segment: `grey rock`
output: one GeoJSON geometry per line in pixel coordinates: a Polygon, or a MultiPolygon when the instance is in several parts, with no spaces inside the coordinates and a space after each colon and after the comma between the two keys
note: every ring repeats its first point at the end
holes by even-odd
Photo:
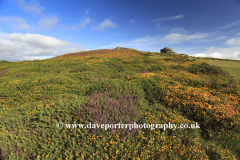
{"type": "Polygon", "coordinates": [[[124,47],[119,46],[113,49],[129,49],[124,47]]]}
{"type": "Polygon", "coordinates": [[[166,47],[162,49],[161,48],[160,52],[165,53],[177,54],[177,53],[173,51],[173,49],[169,47],[166,47]]]}

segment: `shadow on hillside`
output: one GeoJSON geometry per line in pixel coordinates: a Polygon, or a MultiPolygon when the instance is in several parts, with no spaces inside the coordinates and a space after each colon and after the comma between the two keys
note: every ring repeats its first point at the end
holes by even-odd
{"type": "Polygon", "coordinates": [[[237,157],[239,157],[240,159],[240,149],[239,149],[235,152],[237,152],[237,157]]]}
{"type": "Polygon", "coordinates": [[[0,147],[0,160],[4,160],[2,155],[3,153],[2,154],[2,149],[0,147]]]}

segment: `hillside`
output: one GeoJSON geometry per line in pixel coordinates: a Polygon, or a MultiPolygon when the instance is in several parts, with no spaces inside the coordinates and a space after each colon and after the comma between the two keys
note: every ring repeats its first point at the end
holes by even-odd
{"type": "Polygon", "coordinates": [[[71,53],[44,60],[14,62],[0,61],[0,147],[0,159],[26,159],[30,158],[37,159],[154,159],[164,158],[169,159],[240,159],[240,115],[240,78],[239,61],[234,61],[198,58],[185,55],[138,51],[134,49],[102,49],[75,53],[71,53]],[[58,122],[65,124],[114,124],[150,124],[149,128],[139,129],[116,129],[112,130],[77,128],[65,125],[62,129],[56,127],[58,122]],[[160,128],[154,128],[153,124],[159,124],[160,128]],[[172,128],[172,124],[176,124],[178,128],[172,128]],[[179,128],[180,124],[187,125],[179,128]]]}

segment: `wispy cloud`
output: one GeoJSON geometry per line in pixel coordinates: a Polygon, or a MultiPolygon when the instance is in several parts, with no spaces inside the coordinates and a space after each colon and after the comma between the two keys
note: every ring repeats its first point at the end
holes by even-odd
{"type": "Polygon", "coordinates": [[[130,41],[129,44],[130,45],[132,46],[141,44],[142,45],[151,45],[159,43],[160,37],[161,36],[149,37],[151,36],[148,36],[141,38],[130,41]]]}
{"type": "Polygon", "coordinates": [[[103,31],[107,29],[105,28],[114,28],[118,25],[117,24],[112,22],[111,19],[105,19],[105,20],[98,25],[99,26],[93,27],[92,26],[92,30],[98,30],[103,31]]]}
{"type": "Polygon", "coordinates": [[[240,33],[235,34],[238,35],[240,35],[240,33]]]}
{"type": "Polygon", "coordinates": [[[240,26],[240,20],[233,22],[229,24],[219,28],[219,29],[223,29],[235,27],[240,26]]]}
{"type": "Polygon", "coordinates": [[[206,48],[206,50],[213,50],[214,49],[213,45],[212,47],[206,48]]]}
{"type": "Polygon", "coordinates": [[[103,48],[115,48],[116,46],[129,47],[135,47],[144,46],[158,44],[160,43],[160,37],[162,36],[149,37],[151,36],[145,36],[147,37],[140,38],[130,41],[126,42],[128,41],[118,42],[120,43],[113,42],[112,44],[100,47],[100,49],[103,48]]]}
{"type": "Polygon", "coordinates": [[[154,19],[147,22],[156,22],[165,20],[169,20],[180,19],[186,17],[182,14],[172,17],[164,18],[154,19]]]}
{"type": "Polygon", "coordinates": [[[40,28],[45,30],[49,30],[53,29],[56,24],[57,24],[58,20],[57,16],[47,17],[46,16],[42,18],[41,19],[38,23],[40,28]]]}
{"type": "Polygon", "coordinates": [[[217,38],[214,40],[219,40],[225,38],[227,36],[222,36],[217,38]]]}
{"type": "Polygon", "coordinates": [[[238,38],[233,38],[226,41],[225,44],[230,45],[239,45],[240,47],[240,37],[238,38]]]}
{"type": "Polygon", "coordinates": [[[211,34],[205,33],[189,34],[171,33],[170,33],[164,37],[160,36],[153,36],[155,37],[148,36],[136,39],[131,41],[127,41],[119,42],[120,43],[113,42],[112,44],[101,47],[99,48],[113,48],[117,46],[133,47],[139,47],[153,45],[171,44],[182,43],[188,41],[200,40],[205,38],[209,36],[211,34]]]}
{"type": "Polygon", "coordinates": [[[171,33],[172,32],[183,33],[187,33],[187,32],[184,28],[181,27],[177,28],[172,29],[171,33]]]}
{"type": "Polygon", "coordinates": [[[157,29],[161,30],[162,29],[166,28],[166,26],[161,25],[158,23],[155,24],[155,25],[157,29]]]}
{"type": "Polygon", "coordinates": [[[91,22],[91,18],[90,20],[88,16],[86,19],[82,20],[81,21],[78,26],[79,28],[83,28],[84,27],[91,22]]]}
{"type": "Polygon", "coordinates": [[[30,28],[25,19],[19,16],[11,16],[9,17],[4,16],[0,17],[0,19],[1,23],[5,23],[16,29],[28,29],[30,28]]]}
{"type": "Polygon", "coordinates": [[[14,0],[14,3],[15,1],[17,5],[25,12],[35,14],[40,15],[42,14],[42,10],[45,8],[40,5],[35,1],[29,2],[24,1],[26,0],[14,0]]]}
{"type": "Polygon", "coordinates": [[[208,36],[208,34],[204,33],[199,33],[191,35],[176,33],[171,33],[169,34],[164,37],[163,38],[162,40],[171,44],[177,43],[181,43],[186,41],[200,39],[204,38],[208,36]]]}
{"type": "Polygon", "coordinates": [[[134,20],[130,20],[130,23],[134,23],[135,21],[134,20]]]}
{"type": "Polygon", "coordinates": [[[87,50],[84,46],[78,44],[74,44],[48,36],[43,35],[39,34],[29,34],[11,33],[13,34],[0,33],[0,54],[1,60],[3,59],[12,61],[28,59],[29,60],[37,59],[41,59],[54,56],[63,55],[63,54],[77,52],[87,50]]]}
{"type": "Polygon", "coordinates": [[[89,9],[85,9],[85,14],[88,14],[89,13],[89,9]]]}

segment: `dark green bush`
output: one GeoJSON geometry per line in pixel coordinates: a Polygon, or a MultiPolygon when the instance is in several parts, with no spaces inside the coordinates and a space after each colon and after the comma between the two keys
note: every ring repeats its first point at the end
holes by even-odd
{"type": "Polygon", "coordinates": [[[85,64],[81,64],[83,65],[73,66],[72,65],[72,70],[71,68],[70,73],[83,72],[87,71],[91,71],[92,69],[88,66],[85,64]]]}
{"type": "Polygon", "coordinates": [[[88,58],[88,60],[95,59],[101,59],[98,57],[92,57],[88,58]]]}
{"type": "Polygon", "coordinates": [[[166,59],[162,59],[166,61],[172,61],[174,62],[179,61],[174,58],[164,58],[166,59]]]}
{"type": "Polygon", "coordinates": [[[205,62],[204,62],[199,65],[194,64],[189,67],[188,68],[187,70],[191,73],[195,74],[199,74],[200,72],[200,74],[209,75],[225,75],[229,76],[229,72],[228,74],[227,72],[222,70],[220,67],[212,66],[211,66],[205,62]]]}
{"type": "Polygon", "coordinates": [[[182,66],[178,64],[179,65],[175,65],[171,67],[171,68],[179,70],[184,70],[186,69],[182,66]]]}
{"type": "Polygon", "coordinates": [[[117,61],[118,60],[113,61],[113,60],[110,62],[106,62],[106,64],[110,69],[114,70],[115,73],[116,71],[119,72],[126,70],[125,69],[125,65],[124,67],[122,63],[117,61]]]}
{"type": "Polygon", "coordinates": [[[0,63],[1,64],[8,63],[12,63],[10,62],[5,60],[1,60],[0,63]]]}
{"type": "Polygon", "coordinates": [[[149,68],[147,70],[151,72],[155,71],[159,71],[163,70],[163,68],[161,64],[156,64],[158,65],[153,65],[149,68]]]}
{"type": "Polygon", "coordinates": [[[154,64],[159,63],[155,60],[151,59],[144,59],[143,63],[144,62],[145,63],[152,64],[156,63],[154,64]]]}

